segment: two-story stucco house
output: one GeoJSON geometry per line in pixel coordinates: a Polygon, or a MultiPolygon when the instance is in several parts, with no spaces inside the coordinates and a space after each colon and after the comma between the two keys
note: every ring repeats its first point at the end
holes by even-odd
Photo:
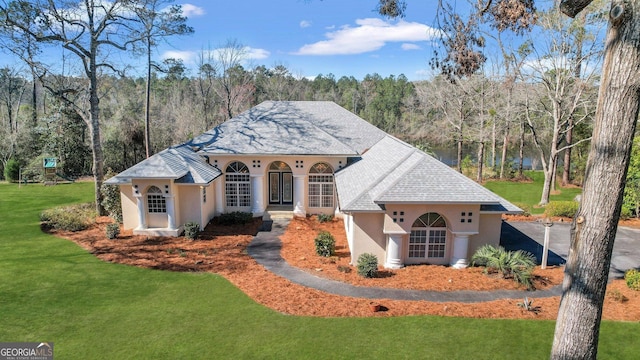
{"type": "Polygon", "coordinates": [[[353,264],[359,255],[366,252],[375,254],[387,268],[399,268],[406,264],[429,263],[465,267],[470,254],[483,244],[499,244],[502,213],[520,213],[520,209],[418,149],[387,134],[333,102],[264,102],[183,144],[172,147],[150,157],[106,181],[120,186],[125,228],[133,229],[136,234],[179,236],[185,222],[196,222],[203,228],[215,215],[235,211],[251,212],[255,216],[261,216],[270,209],[287,210],[294,216],[323,213],[343,216],[353,264]]]}

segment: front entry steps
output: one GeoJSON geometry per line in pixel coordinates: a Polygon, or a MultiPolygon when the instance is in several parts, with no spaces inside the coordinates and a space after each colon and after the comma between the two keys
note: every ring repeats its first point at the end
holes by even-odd
{"type": "Polygon", "coordinates": [[[293,210],[276,208],[272,209],[271,208],[267,208],[263,215],[263,221],[281,220],[289,220],[293,218],[293,210]]]}

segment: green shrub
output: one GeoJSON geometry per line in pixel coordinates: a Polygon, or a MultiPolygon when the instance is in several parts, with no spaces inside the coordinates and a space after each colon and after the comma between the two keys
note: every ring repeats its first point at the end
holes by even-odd
{"type": "Polygon", "coordinates": [[[530,204],[518,202],[514,202],[513,204],[523,210],[522,216],[531,216],[532,207],[530,204]]]}
{"type": "Polygon", "coordinates": [[[546,205],[545,210],[545,215],[548,217],[574,217],[574,216],[578,210],[579,203],[575,201],[551,201],[546,205]]]}
{"type": "MultiPolygon", "coordinates": [[[[121,201],[119,185],[109,185],[103,183],[101,186],[101,191],[103,196],[102,205],[109,215],[112,218],[119,223],[122,223],[123,219],[121,201]]],[[[107,179],[111,178],[114,174],[109,170],[105,176],[106,180],[107,179]]]]}
{"type": "Polygon", "coordinates": [[[627,271],[626,271],[624,276],[627,286],[631,289],[636,291],[640,290],[640,271],[636,269],[631,269],[627,271]]]}
{"type": "Polygon", "coordinates": [[[20,167],[19,163],[15,160],[13,159],[9,159],[6,164],[4,170],[4,177],[6,181],[11,182],[17,182],[19,179],[20,167]]]}
{"type": "Polygon", "coordinates": [[[116,239],[120,232],[120,227],[118,223],[111,223],[106,225],[106,237],[109,239],[116,239]]]}
{"type": "Polygon", "coordinates": [[[317,255],[325,257],[329,257],[335,254],[335,240],[332,234],[326,231],[321,231],[315,239],[315,248],[317,255]]]}
{"type": "Polygon", "coordinates": [[[357,263],[357,267],[356,265],[358,275],[362,276],[366,278],[373,278],[377,276],[378,272],[378,261],[377,257],[373,254],[369,253],[362,253],[358,258],[357,263]]]}
{"type": "Polygon", "coordinates": [[[319,214],[317,217],[319,222],[322,223],[329,222],[333,220],[334,216],[330,214],[319,214]]]}
{"type": "Polygon", "coordinates": [[[55,229],[69,231],[79,231],[87,229],[94,222],[97,215],[94,205],[90,203],[68,206],[54,208],[43,211],[40,215],[40,220],[44,225],[55,229]]]}
{"type": "Polygon", "coordinates": [[[198,223],[194,222],[187,222],[184,226],[184,232],[185,230],[184,236],[189,239],[193,240],[197,239],[198,235],[200,231],[200,227],[198,223]]]}
{"type": "Polygon", "coordinates": [[[236,212],[225,213],[221,214],[218,218],[218,223],[222,225],[241,225],[249,223],[253,220],[253,216],[251,213],[243,212],[236,211],[236,212]]]}
{"type": "Polygon", "coordinates": [[[496,272],[501,274],[505,278],[511,278],[518,283],[523,285],[530,289],[532,288],[532,273],[535,266],[535,257],[530,253],[522,250],[512,251],[506,251],[503,247],[490,245],[485,245],[478,249],[471,259],[471,266],[484,266],[486,272],[496,272]]]}

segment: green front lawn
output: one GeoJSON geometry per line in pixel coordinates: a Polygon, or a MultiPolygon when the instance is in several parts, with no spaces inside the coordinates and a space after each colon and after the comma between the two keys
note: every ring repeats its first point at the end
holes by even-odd
{"type": "MultiPolygon", "coordinates": [[[[19,190],[17,185],[0,183],[0,342],[19,341],[52,341],[55,345],[55,359],[359,359],[428,359],[537,359],[548,358],[555,324],[549,321],[492,320],[416,316],[389,318],[318,318],[283,315],[257,304],[223,278],[214,274],[180,273],[143,269],[100,261],[73,243],[41,233],[37,217],[41,210],[58,205],[91,200],[93,185],[89,183],[65,184],[49,187],[31,184],[19,190]]],[[[632,341],[630,335],[640,330],[640,324],[605,322],[602,328],[600,358],[635,358],[640,351],[640,342],[632,341]]]]}
{"type": "MultiPolygon", "coordinates": [[[[537,206],[540,201],[544,180],[544,175],[542,171],[526,171],[524,175],[533,180],[532,182],[520,182],[491,180],[485,183],[485,187],[504,198],[513,203],[527,204],[532,210],[532,214],[543,214],[545,209],[537,206]]],[[[574,200],[575,196],[581,193],[583,189],[577,188],[564,188],[558,187],[559,193],[555,195],[550,195],[550,201],[567,201],[574,200]]]]}

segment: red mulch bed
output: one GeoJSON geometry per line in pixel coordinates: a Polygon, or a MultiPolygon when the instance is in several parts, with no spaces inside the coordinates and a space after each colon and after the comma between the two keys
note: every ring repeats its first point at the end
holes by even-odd
{"type": "MultiPolygon", "coordinates": [[[[201,239],[194,241],[182,237],[176,238],[134,236],[131,231],[123,231],[117,240],[108,240],[105,236],[105,228],[110,219],[102,216],[92,228],[81,232],[53,232],[58,236],[70,239],[97,257],[106,261],[168,271],[209,272],[220,274],[257,302],[282,313],[297,315],[333,317],[356,316],[392,316],[428,314],[432,315],[489,318],[555,319],[559,304],[559,297],[537,299],[535,291],[528,293],[529,297],[540,310],[537,314],[523,309],[517,305],[523,299],[512,299],[470,304],[451,302],[406,301],[377,299],[383,311],[372,312],[369,306],[371,300],[334,295],[295,284],[268,271],[247,255],[246,248],[260,225],[259,219],[245,226],[209,226],[201,239]]],[[[382,270],[382,276],[374,279],[365,279],[357,276],[355,268],[348,265],[349,255],[342,221],[338,220],[321,224],[314,218],[293,219],[283,238],[282,256],[291,264],[317,275],[363,286],[373,286],[444,291],[510,289],[518,288],[512,281],[486,275],[479,269],[456,270],[443,266],[411,266],[397,270],[382,270]],[[332,231],[337,240],[337,255],[332,258],[321,258],[314,254],[313,239],[320,230],[332,231]],[[349,267],[351,272],[344,272],[349,267]]],[[[604,310],[604,319],[632,321],[640,320],[640,292],[629,290],[621,279],[609,284],[604,310]]],[[[536,287],[542,289],[561,282],[563,269],[558,267],[544,270],[536,269],[536,287]]]]}

